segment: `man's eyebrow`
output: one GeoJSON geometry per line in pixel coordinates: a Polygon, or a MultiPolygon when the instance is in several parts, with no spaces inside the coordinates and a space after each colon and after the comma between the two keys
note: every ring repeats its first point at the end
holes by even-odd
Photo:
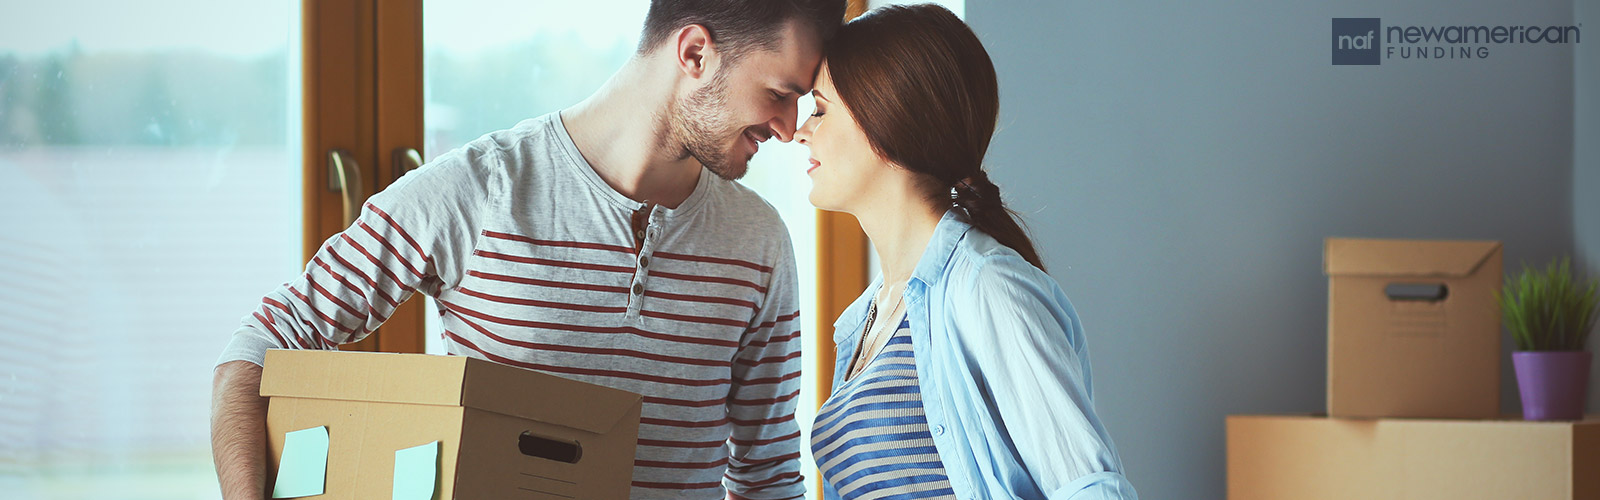
{"type": "Polygon", "coordinates": [[[801,85],[791,82],[785,82],[783,85],[784,89],[797,96],[802,96],[807,94],[806,89],[801,85]]]}

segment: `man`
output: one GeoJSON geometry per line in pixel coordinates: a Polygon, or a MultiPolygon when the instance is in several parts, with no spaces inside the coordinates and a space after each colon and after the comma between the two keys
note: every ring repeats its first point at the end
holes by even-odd
{"type": "Polygon", "coordinates": [[[820,62],[821,44],[843,20],[844,0],[654,0],[651,4],[637,53],[599,91],[571,107],[486,136],[440,157],[371,198],[353,226],[328,240],[298,278],[269,294],[235,334],[215,372],[212,426],[214,457],[226,499],[261,498],[265,492],[265,399],[257,396],[264,353],[269,348],[331,349],[360,339],[377,327],[416,290],[438,298],[449,351],[640,393],[644,403],[631,497],[787,499],[802,495],[795,410],[801,349],[795,262],[786,230],[772,207],[737,183],[760,143],[772,137],[787,143],[795,130],[798,97],[808,92],[820,62]]]}

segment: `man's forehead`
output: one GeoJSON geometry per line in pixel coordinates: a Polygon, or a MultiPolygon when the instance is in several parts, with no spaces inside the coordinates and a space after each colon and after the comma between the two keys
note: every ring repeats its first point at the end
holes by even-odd
{"type": "Polygon", "coordinates": [[[770,64],[765,68],[779,83],[784,90],[796,94],[805,94],[809,92],[819,69],[821,60],[821,42],[814,30],[802,28],[799,23],[790,20],[783,29],[777,50],[763,54],[770,64]]]}

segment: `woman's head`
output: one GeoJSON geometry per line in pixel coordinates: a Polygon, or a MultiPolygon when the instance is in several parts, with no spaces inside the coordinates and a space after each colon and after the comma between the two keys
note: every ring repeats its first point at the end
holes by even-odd
{"type": "Polygon", "coordinates": [[[1030,240],[1001,200],[999,191],[981,167],[998,119],[998,89],[992,61],[974,33],[951,12],[934,4],[882,7],[847,23],[825,47],[825,62],[815,84],[818,112],[805,122],[795,136],[813,152],[811,201],[821,209],[848,211],[887,183],[907,186],[924,201],[942,210],[955,205],[965,210],[976,227],[1010,247],[1034,265],[1043,268],[1030,240]]]}

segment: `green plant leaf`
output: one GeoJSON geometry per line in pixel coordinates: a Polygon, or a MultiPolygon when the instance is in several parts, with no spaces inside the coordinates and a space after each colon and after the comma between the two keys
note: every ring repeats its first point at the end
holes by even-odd
{"type": "Polygon", "coordinates": [[[1502,289],[1494,295],[1502,312],[1502,320],[1519,351],[1576,351],[1585,349],[1587,339],[1600,315],[1600,280],[1574,277],[1568,256],[1553,262],[1543,270],[1532,269],[1524,264],[1521,271],[1508,279],[1502,289]]]}

